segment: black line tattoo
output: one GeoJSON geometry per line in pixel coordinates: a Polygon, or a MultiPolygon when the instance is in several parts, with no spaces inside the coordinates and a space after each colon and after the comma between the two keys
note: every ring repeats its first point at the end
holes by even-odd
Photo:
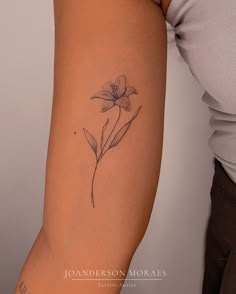
{"type": "Polygon", "coordinates": [[[132,123],[138,115],[140,111],[142,106],[140,105],[129,121],[125,124],[113,135],[118,124],[121,116],[122,108],[126,111],[130,112],[131,106],[129,96],[133,94],[138,94],[135,88],[131,86],[126,86],[126,75],[120,75],[114,83],[110,81],[106,83],[103,87],[101,91],[92,96],[91,99],[97,98],[104,100],[101,108],[101,112],[105,112],[112,108],[116,106],[118,107],[118,116],[115,123],[106,139],[106,132],[109,122],[109,117],[106,121],[102,128],[100,146],[98,144],[95,138],[87,129],[83,128],[84,134],[87,141],[92,149],[94,153],[96,158],[96,162],[94,170],[92,177],[91,190],[91,199],[93,208],[95,208],[94,193],[94,183],[95,177],[99,162],[108,151],[112,148],[118,145],[129,129],[132,123]]]}
{"type": "Polygon", "coordinates": [[[21,281],[21,282],[18,287],[19,291],[20,294],[30,294],[30,292],[27,287],[24,281],[21,281]]]}

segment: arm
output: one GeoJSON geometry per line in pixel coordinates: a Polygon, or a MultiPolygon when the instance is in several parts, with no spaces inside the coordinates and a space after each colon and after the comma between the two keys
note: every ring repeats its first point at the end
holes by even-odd
{"type": "Polygon", "coordinates": [[[24,283],[30,293],[119,293],[119,288],[100,289],[96,282],[73,281],[64,278],[66,269],[128,269],[132,257],[146,231],[154,201],[159,175],[162,147],[166,69],[166,30],[164,18],[161,9],[150,0],[109,0],[95,1],[55,0],[55,56],[53,105],[46,174],[45,203],[43,226],[22,270],[15,293],[23,293],[19,287],[24,283]]]}

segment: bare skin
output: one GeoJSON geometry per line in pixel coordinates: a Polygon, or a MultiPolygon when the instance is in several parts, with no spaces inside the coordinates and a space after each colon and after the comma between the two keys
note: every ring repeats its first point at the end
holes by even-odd
{"type": "Polygon", "coordinates": [[[55,18],[55,59],[53,105],[46,171],[45,203],[43,225],[25,263],[16,286],[15,294],[69,293],[118,294],[124,281],[112,281],[116,286],[109,288],[100,288],[97,281],[73,281],[65,276],[66,269],[120,269],[127,271],[134,253],[143,237],[149,221],[155,197],[159,177],[163,139],[166,69],[166,26],[162,10],[150,0],[108,0],[96,1],[54,0],[55,18]],[[110,80],[116,90],[104,90],[104,84],[110,80]],[[111,146],[99,162],[94,178],[93,175],[99,156],[111,146]],[[103,145],[101,131],[109,118],[109,123],[105,128],[103,145]],[[127,129],[120,130],[130,121],[127,129]],[[92,202],[92,178],[94,195],[92,202]]]}
{"type": "Polygon", "coordinates": [[[164,16],[166,16],[166,13],[170,4],[172,0],[161,0],[161,8],[163,12],[164,16]]]}

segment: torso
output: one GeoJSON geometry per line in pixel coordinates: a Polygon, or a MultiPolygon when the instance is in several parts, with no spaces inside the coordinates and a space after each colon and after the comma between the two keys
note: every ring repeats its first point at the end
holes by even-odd
{"type": "Polygon", "coordinates": [[[221,163],[232,180],[236,183],[236,98],[235,94],[236,90],[236,58],[235,53],[236,37],[235,33],[236,19],[236,1],[230,0],[225,1],[219,0],[155,0],[160,3],[166,20],[173,28],[175,35],[176,44],[180,54],[187,64],[191,72],[196,79],[205,91],[201,99],[208,105],[211,114],[210,125],[213,131],[208,143],[214,155],[221,163]]]}

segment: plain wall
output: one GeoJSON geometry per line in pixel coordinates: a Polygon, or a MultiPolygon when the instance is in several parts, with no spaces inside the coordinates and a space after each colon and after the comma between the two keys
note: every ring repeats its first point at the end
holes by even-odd
{"type": "MultiPolygon", "coordinates": [[[[0,293],[12,294],[20,271],[40,227],[42,221],[45,168],[52,100],[54,34],[52,1],[23,0],[19,1],[8,0],[0,3],[0,132],[0,164],[1,168],[0,185],[0,293]]],[[[200,294],[203,270],[203,256],[205,228],[209,210],[211,184],[213,173],[212,155],[206,143],[211,132],[208,126],[209,114],[207,107],[201,100],[203,90],[192,77],[186,64],[181,60],[173,39],[173,32],[169,32],[167,82],[163,155],[160,178],[155,205],[147,232],[131,264],[131,269],[167,269],[167,277],[161,281],[135,281],[137,287],[124,289],[122,293],[149,294],[155,293],[166,294],[200,294]]]]}

